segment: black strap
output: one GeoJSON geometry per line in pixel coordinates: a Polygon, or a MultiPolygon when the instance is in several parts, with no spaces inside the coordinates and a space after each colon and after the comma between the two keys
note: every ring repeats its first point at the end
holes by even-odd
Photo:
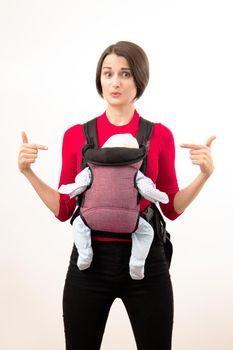
{"type": "Polygon", "coordinates": [[[86,144],[84,146],[82,150],[82,158],[81,169],[84,169],[86,166],[86,162],[84,157],[83,154],[85,152],[85,148],[90,146],[96,148],[98,148],[98,144],[97,129],[96,122],[97,118],[94,118],[83,124],[83,129],[86,140],[86,144]]]}
{"type": "Polygon", "coordinates": [[[139,128],[137,136],[137,140],[140,146],[141,144],[146,145],[150,139],[153,129],[154,125],[155,124],[141,117],[140,118],[139,128]]]}
{"type": "MultiPolygon", "coordinates": [[[[140,146],[141,145],[145,145],[147,148],[148,151],[149,149],[149,144],[151,135],[153,130],[154,125],[155,124],[151,122],[141,117],[140,116],[140,121],[139,128],[137,136],[137,140],[140,146]]],[[[145,174],[147,166],[147,155],[143,160],[140,170],[143,174],[145,174]]]]}
{"type": "Polygon", "coordinates": [[[97,118],[95,118],[90,120],[83,125],[84,129],[84,133],[86,138],[87,144],[92,145],[96,147],[98,147],[97,129],[96,122],[97,118]]]}

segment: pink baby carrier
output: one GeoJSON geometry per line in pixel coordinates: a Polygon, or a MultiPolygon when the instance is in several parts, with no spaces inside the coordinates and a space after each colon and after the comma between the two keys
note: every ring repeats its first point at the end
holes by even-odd
{"type": "MultiPolygon", "coordinates": [[[[116,165],[104,165],[94,164],[89,161],[87,163],[91,170],[93,180],[90,188],[86,190],[81,208],[80,209],[80,214],[87,226],[94,230],[98,231],[127,233],[131,233],[135,231],[137,227],[139,216],[139,198],[137,189],[135,185],[135,176],[141,165],[142,161],[133,162],[132,164],[122,165],[114,164],[116,165]]],[[[105,152],[111,152],[112,148],[106,148],[105,152]]],[[[121,153],[119,149],[119,155],[121,153]]]]}
{"type": "MultiPolygon", "coordinates": [[[[82,168],[89,165],[92,175],[92,182],[88,189],[83,194],[81,197],[79,214],[87,226],[93,230],[112,233],[132,233],[137,229],[140,212],[139,211],[139,204],[140,196],[137,189],[135,179],[139,169],[143,170],[141,167],[146,157],[148,151],[149,139],[145,127],[149,125],[141,118],[141,122],[144,127],[139,128],[139,137],[141,133],[146,138],[144,143],[142,136],[139,144],[139,148],[111,147],[107,148],[100,148],[96,147],[97,141],[93,139],[96,137],[96,126],[92,120],[92,124],[84,124],[84,131],[87,139],[87,143],[83,149],[83,159],[82,168]]],[[[152,132],[152,128],[148,131],[152,132]]]]}

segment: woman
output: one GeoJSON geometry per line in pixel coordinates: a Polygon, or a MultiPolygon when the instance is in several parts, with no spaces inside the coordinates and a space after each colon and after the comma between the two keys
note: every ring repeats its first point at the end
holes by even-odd
{"type": "MultiPolygon", "coordinates": [[[[110,308],[116,297],[121,298],[126,308],[133,330],[138,350],[171,350],[171,345],[173,318],[173,297],[170,277],[163,248],[158,238],[155,237],[148,256],[145,269],[146,273],[144,280],[134,280],[130,278],[128,271],[129,260],[131,249],[131,239],[101,236],[101,232],[95,232],[92,237],[94,256],[93,262],[90,268],[81,272],[77,267],[77,250],[75,245],[72,252],[64,289],[63,303],[66,350],[94,350],[100,349],[103,334],[110,308]]],[[[146,54],[140,47],[130,42],[122,41],[108,47],[101,56],[97,65],[96,78],[96,84],[98,92],[107,102],[107,108],[103,115],[97,117],[97,129],[99,148],[103,145],[110,136],[120,133],[130,133],[136,138],[140,117],[134,106],[134,102],[142,95],[149,79],[149,66],[146,54]]],[[[169,203],[160,205],[162,211],[165,216],[172,220],[176,219],[196,197],[211,174],[214,168],[210,150],[211,144],[215,137],[210,137],[205,145],[183,144],[182,147],[190,149],[190,157],[193,164],[200,166],[200,173],[189,186],[179,191],[174,165],[174,143],[173,136],[170,130],[161,124],[156,123],[151,136],[147,162],[147,168],[146,175],[151,178],[159,190],[167,193],[169,197],[169,203]]],[[[51,188],[35,175],[31,168],[31,164],[35,162],[39,150],[46,150],[45,146],[29,143],[26,134],[22,133],[23,142],[19,155],[19,169],[31,183],[36,191],[43,201],[59,220],[64,221],[71,217],[76,205],[75,200],[51,188]]],[[[74,182],[75,176],[81,169],[81,151],[85,141],[82,125],[75,125],[65,132],[63,143],[63,160],[59,186],[74,182]]],[[[140,207],[143,212],[150,203],[146,200],[141,200],[140,207]]]]}

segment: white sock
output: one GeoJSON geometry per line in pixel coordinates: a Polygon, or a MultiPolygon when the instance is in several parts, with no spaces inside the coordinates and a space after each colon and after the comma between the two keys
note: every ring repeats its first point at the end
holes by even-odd
{"type": "Polygon", "coordinates": [[[130,265],[130,270],[129,268],[130,275],[132,279],[139,280],[144,278],[144,262],[134,263],[131,262],[130,265]]]}
{"type": "Polygon", "coordinates": [[[82,250],[82,254],[79,253],[78,259],[77,261],[77,265],[80,270],[84,270],[90,267],[93,257],[93,252],[91,248],[84,250],[82,250]]]}

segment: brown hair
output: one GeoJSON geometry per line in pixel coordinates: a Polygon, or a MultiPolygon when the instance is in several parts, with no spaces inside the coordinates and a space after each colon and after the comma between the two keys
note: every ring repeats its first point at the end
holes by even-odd
{"type": "Polygon", "coordinates": [[[101,56],[97,65],[96,74],[96,84],[97,90],[101,97],[103,97],[102,90],[101,81],[100,81],[102,66],[104,60],[106,56],[110,54],[114,54],[124,57],[127,61],[134,79],[137,90],[136,99],[140,98],[144,91],[148,83],[149,79],[149,64],[147,56],[143,49],[137,45],[131,42],[125,41],[120,41],[115,44],[111,45],[105,49],[101,56]]]}

